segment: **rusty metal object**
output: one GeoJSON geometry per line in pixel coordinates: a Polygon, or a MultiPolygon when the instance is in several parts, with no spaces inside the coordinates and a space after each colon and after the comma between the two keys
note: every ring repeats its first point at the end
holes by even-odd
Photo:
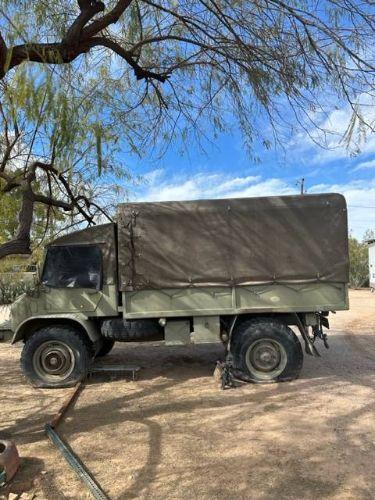
{"type": "Polygon", "coordinates": [[[73,390],[69,396],[65,401],[61,407],[50,422],[49,421],[50,428],[55,429],[60,422],[63,417],[70,406],[77,397],[80,391],[82,390],[83,386],[83,382],[80,382],[73,390]]]}
{"type": "Polygon", "coordinates": [[[20,461],[18,452],[16,446],[13,441],[7,440],[0,440],[0,486],[2,486],[13,478],[17,471],[19,467],[20,461]]]}

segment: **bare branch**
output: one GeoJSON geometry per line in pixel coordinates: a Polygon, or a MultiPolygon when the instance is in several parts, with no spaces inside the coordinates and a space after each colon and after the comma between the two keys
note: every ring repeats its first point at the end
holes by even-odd
{"type": "Polygon", "coordinates": [[[168,75],[160,75],[140,67],[130,54],[115,42],[103,38],[93,39],[93,37],[111,24],[116,23],[133,0],[119,0],[112,10],[93,22],[85,28],[86,24],[97,14],[104,10],[103,2],[96,0],[89,1],[79,0],[80,13],[67,31],[65,36],[61,42],[47,43],[26,43],[12,47],[10,59],[5,69],[5,62],[7,55],[7,47],[0,33],[0,79],[4,77],[7,71],[26,61],[48,64],[68,64],[92,48],[98,46],[105,46],[119,55],[132,67],[138,79],[148,79],[153,78],[164,82],[168,75]]]}
{"type": "Polygon", "coordinates": [[[62,42],[63,44],[70,45],[76,45],[79,43],[84,26],[98,13],[104,11],[105,7],[103,2],[99,1],[80,1],[79,5],[81,12],[68,30],[62,42]]]}
{"type": "Polygon", "coordinates": [[[139,80],[144,79],[152,79],[157,80],[161,82],[165,82],[169,75],[168,73],[157,73],[141,67],[134,59],[131,52],[125,50],[119,45],[115,42],[104,37],[96,37],[91,39],[90,43],[93,46],[103,46],[108,48],[119,55],[121,57],[126,60],[126,61],[133,69],[137,79],[139,80]]]}
{"type": "Polygon", "coordinates": [[[0,31],[0,80],[4,76],[6,72],[6,67],[5,69],[6,64],[7,54],[7,47],[4,39],[0,31]]]}
{"type": "MultiPolygon", "coordinates": [[[[71,188],[70,184],[63,174],[50,164],[46,164],[41,162],[37,162],[37,167],[38,167],[47,172],[51,172],[60,182],[63,186],[67,194],[71,201],[72,205],[71,209],[75,206],[87,222],[93,225],[93,217],[88,214],[79,204],[79,198],[75,197],[71,188]]],[[[87,198],[83,198],[88,201],[87,198]]]]}
{"type": "MultiPolygon", "coordinates": [[[[15,131],[14,136],[11,140],[10,138],[9,140],[8,131],[6,131],[6,139],[7,144],[0,162],[0,173],[4,171],[7,164],[9,160],[13,150],[15,147],[20,137],[20,133],[17,127],[15,127],[15,131]]],[[[0,104],[0,109],[2,109],[1,106],[0,104]]]]}
{"type": "Polygon", "coordinates": [[[94,21],[88,26],[83,30],[83,37],[88,38],[93,36],[99,33],[110,25],[116,23],[120,18],[132,2],[134,0],[119,0],[113,9],[105,15],[98,19],[94,21]]]}
{"type": "Polygon", "coordinates": [[[50,206],[61,208],[65,211],[70,211],[74,208],[73,207],[72,203],[68,203],[61,200],[54,199],[53,197],[47,196],[41,194],[37,194],[33,194],[34,201],[40,203],[50,206]]]}

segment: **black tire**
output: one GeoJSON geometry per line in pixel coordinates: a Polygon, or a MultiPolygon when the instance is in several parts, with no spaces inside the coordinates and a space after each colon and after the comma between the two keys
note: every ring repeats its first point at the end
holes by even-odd
{"type": "Polygon", "coordinates": [[[21,356],[21,367],[23,372],[26,377],[35,387],[52,388],[56,388],[69,387],[73,386],[85,378],[89,370],[91,358],[91,352],[90,345],[79,331],[69,325],[51,325],[36,331],[26,342],[23,348],[21,356]]]}
{"type": "Polygon", "coordinates": [[[159,325],[158,321],[153,319],[135,320],[131,320],[131,321],[118,318],[113,318],[115,319],[104,320],[101,327],[101,332],[104,337],[113,339],[120,342],[135,342],[144,340],[161,339],[163,336],[163,328],[159,325]]]}
{"type": "Polygon", "coordinates": [[[96,357],[103,357],[107,355],[112,349],[115,343],[115,340],[108,338],[103,337],[102,339],[102,343],[101,347],[96,355],[96,357]]]}
{"type": "Polygon", "coordinates": [[[303,353],[301,345],[297,337],[291,329],[284,322],[271,318],[263,318],[244,321],[234,330],[231,345],[235,370],[239,370],[239,376],[243,379],[257,383],[264,383],[288,381],[298,378],[303,364],[303,353]]]}

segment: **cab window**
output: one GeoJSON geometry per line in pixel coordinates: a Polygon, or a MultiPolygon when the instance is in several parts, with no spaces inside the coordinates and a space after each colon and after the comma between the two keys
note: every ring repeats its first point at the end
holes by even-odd
{"type": "Polygon", "coordinates": [[[50,247],[47,251],[41,282],[47,286],[59,288],[80,288],[101,289],[102,261],[100,247],[92,245],[84,245],[80,246],[62,246],[50,247]]]}

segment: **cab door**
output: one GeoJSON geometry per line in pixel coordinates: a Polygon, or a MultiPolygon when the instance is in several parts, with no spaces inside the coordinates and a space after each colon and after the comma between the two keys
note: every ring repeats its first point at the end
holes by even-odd
{"type": "Polygon", "coordinates": [[[54,241],[48,246],[41,279],[43,291],[43,299],[38,301],[39,312],[43,314],[79,312],[91,316],[107,316],[116,315],[118,310],[117,261],[117,250],[115,233],[116,225],[112,224],[98,225],[73,233],[68,234],[54,241]]]}
{"type": "Polygon", "coordinates": [[[42,283],[44,287],[44,301],[46,312],[61,313],[74,312],[91,313],[96,310],[103,294],[103,279],[102,256],[100,246],[94,244],[84,245],[78,244],[76,245],[63,245],[51,246],[47,251],[42,278],[42,283]]]}

